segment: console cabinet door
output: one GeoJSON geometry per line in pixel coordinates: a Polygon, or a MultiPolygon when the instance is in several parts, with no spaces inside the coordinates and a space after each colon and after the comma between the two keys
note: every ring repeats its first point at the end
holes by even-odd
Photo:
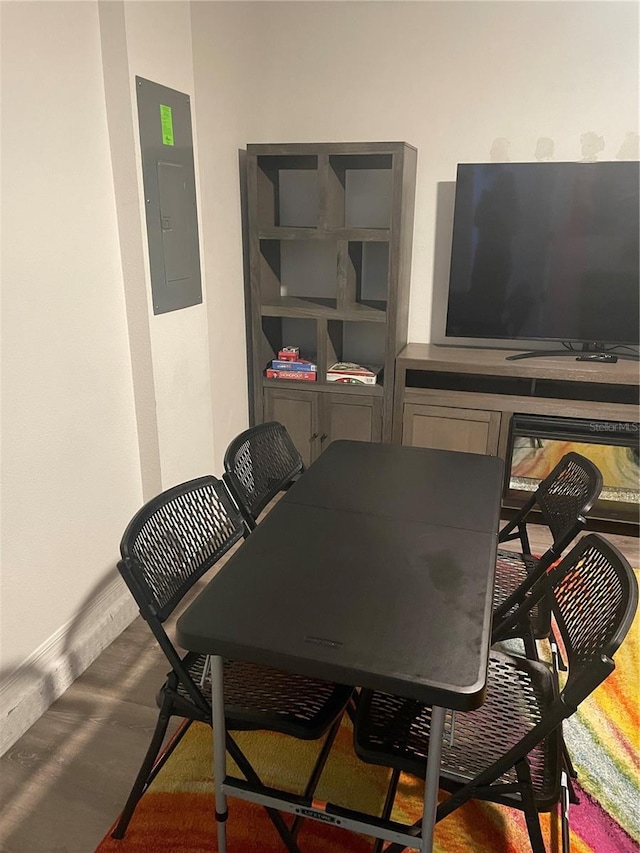
{"type": "Polygon", "coordinates": [[[318,399],[320,395],[314,392],[283,388],[268,387],[264,389],[264,421],[278,421],[285,426],[302,457],[305,466],[309,466],[321,452],[319,421],[319,410],[318,399]]]}
{"type": "Polygon", "coordinates": [[[323,451],[333,440],[357,440],[371,442],[380,442],[382,435],[382,399],[377,397],[335,394],[324,394],[322,403],[324,410],[324,415],[322,419],[323,429],[320,438],[323,451]]]}
{"type": "Polygon", "coordinates": [[[425,404],[413,404],[405,403],[403,414],[403,431],[402,444],[410,446],[478,453],[488,455],[497,455],[501,416],[499,412],[436,406],[425,404]]]}

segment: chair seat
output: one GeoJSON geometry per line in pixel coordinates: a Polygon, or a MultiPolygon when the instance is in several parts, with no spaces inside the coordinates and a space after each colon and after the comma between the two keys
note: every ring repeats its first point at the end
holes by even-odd
{"type": "MultiPolygon", "coordinates": [[[[446,712],[441,765],[441,786],[450,791],[465,784],[500,758],[539,722],[554,697],[553,675],[545,665],[492,650],[490,656],[486,700],[480,708],[471,712],[446,712]]],[[[367,762],[395,768],[424,778],[429,744],[431,707],[418,702],[378,692],[364,691],[359,702],[354,739],[356,753],[367,762]]],[[[558,730],[528,754],[537,807],[541,811],[549,810],[557,803],[560,782],[558,730]]],[[[489,799],[520,807],[519,795],[506,792],[498,797],[494,792],[489,799]]],[[[517,783],[515,768],[509,768],[495,782],[501,784],[517,783]]]]}
{"type": "MultiPolygon", "coordinates": [[[[519,587],[536,568],[538,561],[531,555],[514,552],[498,548],[497,555],[493,599],[493,606],[494,612],[519,587]]],[[[545,639],[549,637],[551,628],[550,604],[548,598],[544,598],[533,607],[529,615],[533,632],[534,639],[545,639]]],[[[503,639],[520,636],[516,628],[510,636],[503,639]]]]}
{"type": "MultiPolygon", "coordinates": [[[[320,738],[346,707],[353,693],[353,688],[303,676],[252,663],[224,660],[225,717],[229,730],[263,730],[276,731],[302,739],[315,739],[320,738]]],[[[207,701],[211,703],[211,683],[209,675],[202,684],[202,678],[207,656],[193,653],[182,659],[192,679],[199,685],[207,701]]],[[[194,704],[181,681],[177,686],[177,696],[189,705],[194,704]]],[[[211,716],[209,711],[202,719],[210,724],[211,716]]]]}

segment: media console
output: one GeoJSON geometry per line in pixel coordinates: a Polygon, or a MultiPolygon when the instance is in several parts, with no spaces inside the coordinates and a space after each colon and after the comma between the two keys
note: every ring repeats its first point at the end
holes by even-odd
{"type": "MultiPolygon", "coordinates": [[[[407,345],[396,358],[396,369],[392,437],[394,443],[498,455],[510,464],[514,425],[528,418],[537,426],[532,435],[597,444],[610,443],[629,447],[632,454],[637,453],[639,410],[639,367],[637,362],[570,361],[559,356],[522,361],[505,359],[511,352],[503,350],[454,347],[413,343],[407,345]]],[[[599,501],[592,516],[603,520],[637,524],[638,502],[599,501]]],[[[523,498],[514,493],[505,482],[505,508],[521,506],[523,498]]]]}

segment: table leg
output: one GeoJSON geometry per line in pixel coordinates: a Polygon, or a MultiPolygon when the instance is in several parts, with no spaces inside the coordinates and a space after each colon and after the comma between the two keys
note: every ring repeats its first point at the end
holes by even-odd
{"type": "Polygon", "coordinates": [[[226,836],[227,800],[222,788],[226,775],[226,733],[224,707],[223,682],[223,659],[219,656],[211,656],[212,712],[213,738],[213,764],[215,807],[215,814],[217,825],[218,847],[219,853],[226,853],[226,836]]]}
{"type": "Polygon", "coordinates": [[[433,853],[433,840],[438,800],[439,781],[443,735],[444,731],[445,709],[438,706],[432,706],[429,740],[429,746],[426,771],[422,828],[422,845],[421,850],[425,853],[433,853]]]}

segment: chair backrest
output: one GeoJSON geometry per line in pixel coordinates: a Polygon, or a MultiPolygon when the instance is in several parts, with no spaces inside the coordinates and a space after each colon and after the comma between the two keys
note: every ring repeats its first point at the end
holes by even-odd
{"type": "Polygon", "coordinates": [[[255,520],[272,498],[291,484],[295,477],[305,470],[302,459],[285,427],[277,422],[267,422],[250,428],[238,435],[228,447],[224,457],[225,481],[231,493],[250,526],[255,526],[255,520]]]}
{"type": "Polygon", "coordinates": [[[587,458],[575,452],[566,453],[542,482],[519,513],[501,530],[499,540],[503,542],[520,537],[524,551],[530,553],[526,527],[527,516],[535,507],[539,510],[553,537],[553,542],[549,554],[549,563],[559,556],[586,524],[586,517],[592,508],[602,489],[602,476],[597,466],[587,458]]]}
{"type": "Polygon", "coordinates": [[[211,476],[205,476],[170,488],[151,500],[137,512],[126,529],[120,545],[121,557],[118,568],[139,606],[142,615],[153,627],[165,621],[190,588],[210,568],[242,537],[243,525],[241,517],[231,501],[221,480],[211,476]]]}
{"type": "Polygon", "coordinates": [[[554,613],[568,671],[566,679],[554,701],[536,725],[497,762],[485,775],[491,781],[524,756],[528,756],[538,743],[557,729],[562,721],[573,714],[582,701],[594,691],[615,669],[613,657],[630,628],[638,605],[638,583],[629,563],[612,545],[595,533],[583,537],[553,569],[535,585],[530,595],[513,617],[516,621],[551,589],[551,605],[554,613]]]}
{"type": "Polygon", "coordinates": [[[597,534],[589,534],[581,539],[553,570],[547,576],[552,592],[551,605],[564,650],[565,659],[568,666],[568,676],[562,691],[563,703],[574,709],[615,667],[612,659],[631,626],[638,604],[638,585],[634,572],[626,559],[615,547],[597,534]]]}
{"type": "Polygon", "coordinates": [[[578,519],[584,524],[584,518],[592,508],[601,491],[603,482],[601,472],[592,461],[575,452],[568,452],[536,489],[536,502],[556,544],[570,536],[566,546],[571,540],[570,532],[578,519]]]}

